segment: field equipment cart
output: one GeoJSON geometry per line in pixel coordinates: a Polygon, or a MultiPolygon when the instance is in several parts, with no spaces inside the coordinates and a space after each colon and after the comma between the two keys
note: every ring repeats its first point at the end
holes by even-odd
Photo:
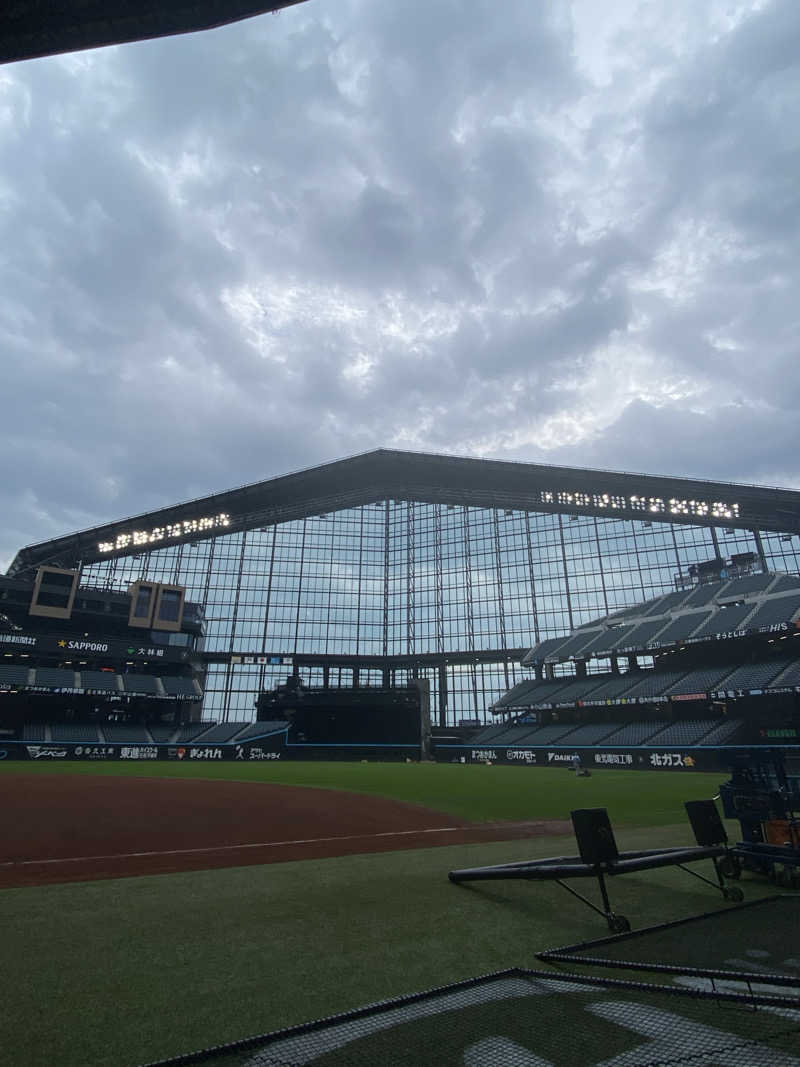
{"type": "Polygon", "coordinates": [[[800,757],[788,757],[783,750],[765,747],[751,749],[736,754],[733,761],[731,780],[721,787],[720,793],[725,817],[740,821],[742,840],[732,849],[732,865],[723,872],[729,877],[737,877],[736,864],[748,870],[767,875],[778,885],[800,888],[800,757]]]}

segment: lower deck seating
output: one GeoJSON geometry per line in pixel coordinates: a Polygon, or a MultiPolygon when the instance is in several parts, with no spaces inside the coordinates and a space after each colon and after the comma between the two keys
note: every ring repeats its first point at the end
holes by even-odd
{"type": "Polygon", "coordinates": [[[53,723],[50,728],[53,741],[81,742],[96,743],[101,741],[98,731],[98,727],[93,725],[62,723],[53,723]]]}
{"type": "Polygon", "coordinates": [[[30,742],[46,742],[51,740],[50,730],[48,724],[38,723],[25,723],[22,729],[22,740],[30,742]]]}
{"type": "Polygon", "coordinates": [[[33,673],[27,666],[0,664],[0,683],[5,683],[12,686],[25,686],[29,684],[33,673]]]}
{"type": "Polygon", "coordinates": [[[717,724],[718,720],[710,719],[702,720],[685,720],[672,723],[648,739],[648,744],[655,745],[694,745],[717,724]]]}
{"type": "Polygon", "coordinates": [[[253,740],[263,736],[283,730],[290,724],[285,720],[274,720],[270,721],[261,721],[252,723],[246,726],[234,739],[237,743],[245,741],[253,740]]]}
{"type": "Polygon", "coordinates": [[[473,741],[474,744],[497,746],[514,745],[533,743],[532,739],[536,733],[536,728],[529,725],[521,726],[509,726],[502,730],[499,734],[495,734],[491,740],[478,742],[473,741]]]}
{"type": "Polygon", "coordinates": [[[196,722],[198,723],[187,724],[178,728],[174,738],[175,743],[181,744],[193,741],[216,724],[209,722],[196,722]]]}
{"type": "Polygon", "coordinates": [[[202,692],[199,686],[193,678],[177,676],[164,676],[160,679],[164,690],[168,695],[195,700],[201,698],[202,692]]]}
{"type": "Polygon", "coordinates": [[[212,726],[203,734],[201,739],[203,744],[222,744],[230,742],[243,728],[247,726],[247,722],[229,722],[212,726]]]}
{"type": "Polygon", "coordinates": [[[621,728],[621,723],[586,723],[572,730],[559,740],[559,744],[573,746],[594,745],[621,728]]]}
{"type": "Polygon", "coordinates": [[[658,731],[667,725],[665,722],[644,722],[640,721],[627,724],[614,733],[604,738],[604,745],[623,746],[634,746],[643,744],[647,741],[658,731]]]}
{"type": "Polygon", "coordinates": [[[733,719],[731,720],[725,720],[702,737],[698,744],[707,745],[723,745],[732,742],[743,726],[743,720],[733,719]]]}
{"type": "Polygon", "coordinates": [[[173,725],[153,725],[149,727],[150,734],[155,742],[164,744],[172,741],[177,728],[173,725]]]}
{"type": "Polygon", "coordinates": [[[101,728],[107,742],[121,744],[137,743],[152,744],[153,740],[149,732],[145,727],[125,724],[106,724],[101,728]]]}

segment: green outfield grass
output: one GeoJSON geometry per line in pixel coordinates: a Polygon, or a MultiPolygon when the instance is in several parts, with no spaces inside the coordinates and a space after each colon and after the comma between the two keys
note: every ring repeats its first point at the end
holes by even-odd
{"type": "MultiPolygon", "coordinates": [[[[536,951],[605,934],[605,921],[551,883],[498,882],[453,886],[446,878],[450,869],[574,851],[573,836],[564,838],[456,846],[0,892],[1,998],[5,1023],[4,1054],[9,1064],[72,1067],[129,1066],[309,1020],[377,1000],[516,965],[537,966],[536,951]]],[[[440,765],[342,764],[226,765],[3,764],[0,772],[164,774],[235,778],[350,789],[392,797],[479,819],[565,817],[574,806],[607,805],[617,826],[620,847],[654,847],[691,841],[681,801],[715,793],[719,775],[606,772],[578,781],[565,770],[440,765]]],[[[636,927],[722,906],[718,894],[677,870],[663,869],[614,880],[613,903],[636,927]]],[[[744,880],[748,900],[768,893],[766,883],[744,880]]]]}
{"type": "Polygon", "coordinates": [[[51,763],[6,761],[0,764],[0,773],[83,774],[182,777],[239,780],[353,791],[413,803],[475,821],[567,818],[573,807],[606,806],[615,824],[634,826],[663,826],[684,820],[683,801],[713,796],[727,776],[723,773],[614,771],[605,769],[580,780],[566,768],[534,768],[467,764],[304,762],[237,763],[233,762],[173,763],[77,762],[51,763]]]}

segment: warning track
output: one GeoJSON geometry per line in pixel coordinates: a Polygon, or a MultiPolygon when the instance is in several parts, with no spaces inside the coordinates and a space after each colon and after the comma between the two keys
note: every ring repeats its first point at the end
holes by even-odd
{"type": "Polygon", "coordinates": [[[242,782],[152,778],[131,778],[35,775],[22,773],[0,777],[0,809],[14,816],[7,819],[0,847],[0,888],[166,873],[488,841],[522,839],[569,832],[569,825],[561,821],[476,824],[418,806],[378,797],[325,789],[242,782]]]}

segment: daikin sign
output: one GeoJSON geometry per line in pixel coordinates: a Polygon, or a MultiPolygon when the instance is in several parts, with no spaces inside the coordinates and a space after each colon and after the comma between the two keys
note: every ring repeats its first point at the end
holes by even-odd
{"type": "Polygon", "coordinates": [[[151,530],[135,530],[117,535],[114,541],[106,541],[98,543],[98,551],[103,554],[139,546],[147,546],[165,541],[172,541],[230,526],[231,519],[227,513],[220,513],[212,517],[185,520],[152,528],[151,530]]]}

